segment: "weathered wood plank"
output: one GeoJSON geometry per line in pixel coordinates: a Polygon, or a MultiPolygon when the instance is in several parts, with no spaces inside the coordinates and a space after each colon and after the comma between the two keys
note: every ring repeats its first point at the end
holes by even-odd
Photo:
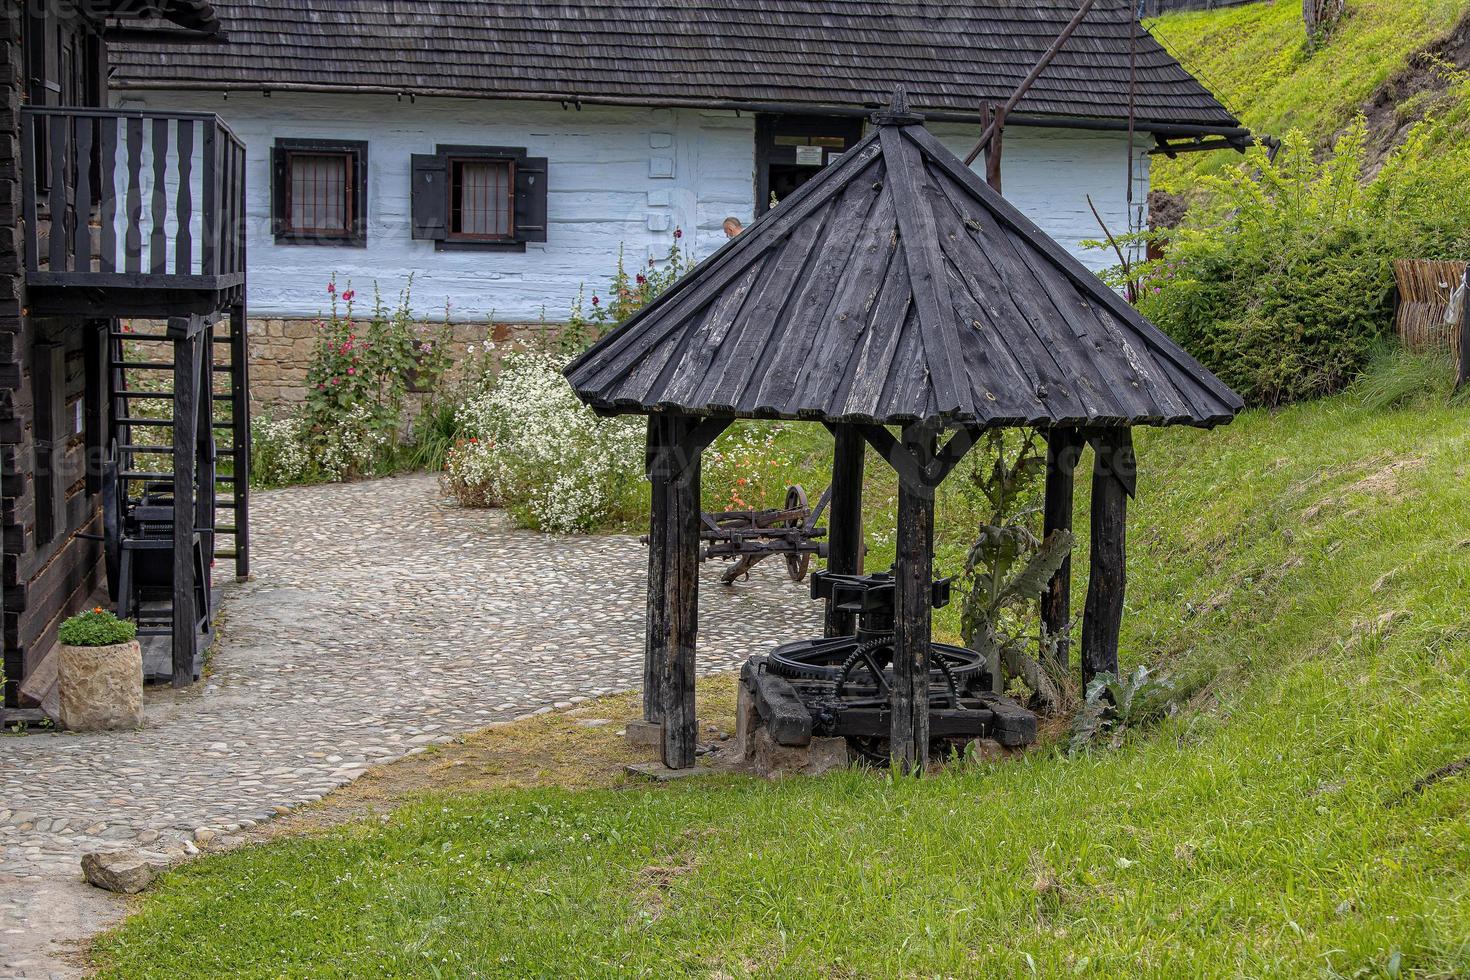
{"type": "Polygon", "coordinates": [[[103,118],[98,120],[101,168],[99,209],[100,231],[99,272],[110,273],[116,271],[116,224],[117,202],[117,149],[121,120],[116,118],[103,118]]]}
{"type": "Polygon", "coordinates": [[[92,198],[92,167],[94,139],[93,135],[97,120],[87,117],[79,117],[74,120],[75,130],[75,153],[76,181],[75,185],[71,250],[71,266],[76,272],[91,272],[92,245],[90,221],[93,203],[92,198]]]}
{"type": "Polygon", "coordinates": [[[142,215],[141,166],[143,139],[143,118],[135,116],[126,119],[126,164],[124,270],[130,274],[142,271],[141,261],[142,251],[141,224],[142,215]]]}
{"type": "Polygon", "coordinates": [[[149,244],[150,272],[157,277],[166,274],[168,257],[166,221],[167,215],[167,202],[166,181],[168,154],[168,134],[169,120],[155,117],[152,121],[152,156],[151,231],[149,244]]]}
{"type": "Polygon", "coordinates": [[[178,164],[178,186],[176,196],[175,214],[178,225],[175,243],[175,272],[179,274],[192,272],[193,255],[192,246],[192,221],[193,213],[192,190],[192,174],[195,121],[191,119],[181,119],[176,122],[176,141],[178,164]]]}

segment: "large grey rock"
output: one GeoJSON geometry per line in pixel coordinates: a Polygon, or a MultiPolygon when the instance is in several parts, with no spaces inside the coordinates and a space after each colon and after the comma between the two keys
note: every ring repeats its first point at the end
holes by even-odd
{"type": "Polygon", "coordinates": [[[127,643],[101,647],[77,647],[61,645],[59,651],[60,722],[63,728],[80,732],[139,728],[144,720],[142,705],[143,671],[141,648],[136,640],[127,643]]]}
{"type": "Polygon", "coordinates": [[[748,761],[754,757],[755,750],[754,733],[760,728],[760,719],[753,686],[743,674],[737,686],[736,728],[734,753],[739,759],[748,761]]]}
{"type": "Polygon", "coordinates": [[[780,745],[766,728],[761,728],[754,735],[753,766],[759,774],[772,778],[796,774],[815,776],[847,767],[850,763],[848,746],[844,738],[813,737],[806,746],[780,745]]]}
{"type": "Polygon", "coordinates": [[[163,871],[168,867],[168,860],[165,856],[150,852],[128,850],[113,852],[93,852],[85,854],[80,862],[85,880],[98,888],[122,894],[135,894],[143,890],[163,871]]]}

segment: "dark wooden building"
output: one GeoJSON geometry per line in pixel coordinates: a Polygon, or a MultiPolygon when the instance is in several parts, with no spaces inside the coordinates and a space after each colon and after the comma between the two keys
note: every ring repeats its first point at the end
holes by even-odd
{"type": "MultiPolygon", "coordinates": [[[[645,683],[646,720],[662,724],[666,765],[685,768],[694,762],[694,652],[698,631],[699,484],[701,451],[735,418],[822,422],[836,436],[828,567],[843,574],[859,569],[863,445],[875,448],[899,476],[891,746],[896,762],[920,765],[928,754],[928,698],[915,707],[914,692],[929,675],[934,490],[988,428],[1026,426],[1045,432],[1052,457],[1047,489],[1047,531],[1071,526],[1074,467],[1084,444],[1094,447],[1091,575],[1081,636],[1083,677],[1116,668],[1125,576],[1125,506],[1134,489],[1132,425],[1223,425],[1243,407],[1240,398],[1051,240],[927,132],[899,95],[862,142],[566,369],[577,395],[601,414],[647,414],[649,474],[653,482],[645,683]]],[[[1054,633],[1070,620],[1070,582],[1064,570],[1049,587],[1045,616],[1054,633]]],[[[846,629],[829,613],[829,629],[846,629]]]]}
{"type": "MultiPolygon", "coordinates": [[[[125,112],[108,109],[109,44],[124,38],[181,45],[220,40],[220,23],[208,0],[79,0],[73,4],[5,1],[0,19],[0,452],[3,540],[3,704],[10,709],[48,702],[55,689],[52,650],[58,621],[101,593],[107,563],[143,581],[150,577],[122,547],[123,533],[104,517],[103,499],[173,495],[195,519],[176,522],[182,552],[191,553],[188,600],[176,606],[192,624],[208,606],[194,591],[207,579],[215,535],[215,506],[243,511],[243,484],[235,490],[229,464],[214,473],[214,460],[248,444],[243,388],[237,396],[232,382],[244,365],[243,147],[214,115],[125,112]],[[161,325],[127,333],[124,318],[141,318],[161,325]],[[215,350],[216,323],[226,332],[215,350]]],[[[171,632],[168,607],[152,619],[134,607],[144,634],[171,632]]],[[[171,562],[172,540],[157,546],[156,571],[171,562]]],[[[237,522],[227,517],[217,533],[231,535],[237,522]]]]}

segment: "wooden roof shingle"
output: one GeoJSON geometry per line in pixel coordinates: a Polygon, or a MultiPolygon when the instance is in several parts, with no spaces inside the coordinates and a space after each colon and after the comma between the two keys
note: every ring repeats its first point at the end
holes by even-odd
{"type": "Polygon", "coordinates": [[[867,138],[567,367],[566,376],[581,399],[603,413],[660,413],[893,424],[924,420],[979,426],[1215,425],[1230,421],[1242,407],[1242,400],[995,192],[907,113],[887,113],[867,138]]]}
{"type": "MultiPolygon", "coordinates": [[[[1005,101],[1078,8],[1078,0],[662,0],[548,3],[543,0],[214,0],[232,42],[226,51],[131,43],[115,48],[113,87],[374,92],[619,104],[862,111],[881,106],[896,85],[905,85],[914,104],[936,118],[974,118],[982,101],[1005,101]]],[[[1240,123],[1134,20],[1132,0],[1101,0],[1018,108],[1015,120],[1061,118],[1120,121],[1127,118],[1131,94],[1140,128],[1157,132],[1179,127],[1238,129],[1240,123]],[[1136,84],[1130,83],[1130,35],[1135,43],[1136,84]]]]}

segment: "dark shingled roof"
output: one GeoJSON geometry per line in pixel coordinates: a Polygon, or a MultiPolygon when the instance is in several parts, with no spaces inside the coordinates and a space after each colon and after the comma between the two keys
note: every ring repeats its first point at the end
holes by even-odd
{"type": "MultiPolygon", "coordinates": [[[[228,52],[139,44],[117,45],[113,87],[372,91],[514,99],[577,100],[591,103],[859,110],[881,106],[896,84],[905,84],[914,105],[935,117],[973,118],[981,101],[1005,101],[1078,8],[1078,0],[938,0],[924,3],[871,0],[609,0],[597,3],[495,2],[491,0],[215,0],[231,42],[228,52]]],[[[1075,117],[1116,122],[1128,117],[1131,31],[1137,34],[1136,111],[1142,129],[1160,131],[1179,126],[1235,129],[1241,124],[1132,18],[1132,0],[1101,0],[1018,109],[1021,117],[1075,117]]]]}
{"type": "Polygon", "coordinates": [[[569,382],[584,401],[604,413],[663,413],[897,424],[924,419],[979,426],[1168,424],[1214,425],[1230,421],[1242,407],[1241,399],[1018,212],[909,116],[888,115],[886,123],[567,368],[569,382]]]}
{"type": "Polygon", "coordinates": [[[220,26],[217,14],[209,0],[87,0],[81,8],[95,14],[123,19],[134,18],[141,19],[158,18],[174,23],[189,30],[205,34],[217,34],[220,26]]]}

